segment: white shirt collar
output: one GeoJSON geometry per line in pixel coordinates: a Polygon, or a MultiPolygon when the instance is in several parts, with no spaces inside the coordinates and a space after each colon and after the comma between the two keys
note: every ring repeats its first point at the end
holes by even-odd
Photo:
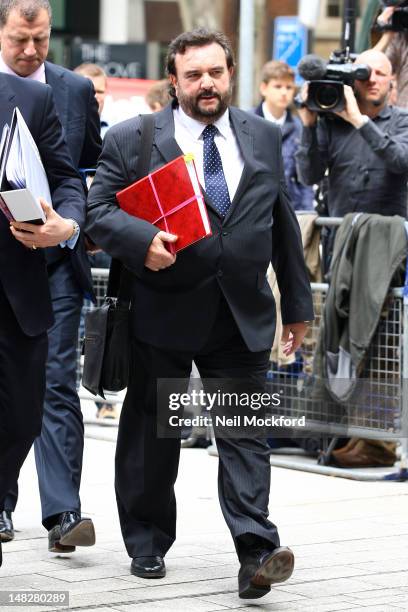
{"type": "MultiPolygon", "coordinates": [[[[173,111],[178,114],[179,120],[195,139],[198,140],[200,137],[207,124],[201,122],[191,117],[184,112],[180,105],[173,111]]],[[[229,114],[229,110],[227,109],[222,116],[213,123],[217,128],[222,136],[226,139],[230,129],[229,114]]]]}
{"type": "Polygon", "coordinates": [[[45,70],[45,65],[43,62],[36,71],[30,75],[26,77],[22,77],[13,71],[6,63],[0,52],[0,72],[8,74],[22,78],[27,78],[41,82],[45,84],[46,83],[45,70]]]}
{"type": "Polygon", "coordinates": [[[265,120],[266,119],[269,121],[273,122],[273,123],[282,127],[284,124],[286,120],[287,116],[287,111],[285,111],[281,118],[277,119],[271,114],[267,107],[267,105],[265,101],[262,104],[262,109],[265,120]]]}

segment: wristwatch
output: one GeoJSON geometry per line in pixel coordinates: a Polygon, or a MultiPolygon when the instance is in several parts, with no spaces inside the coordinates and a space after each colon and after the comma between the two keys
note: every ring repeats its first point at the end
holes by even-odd
{"type": "Polygon", "coordinates": [[[78,223],[73,219],[68,219],[72,224],[73,229],[72,232],[72,233],[67,240],[68,241],[69,241],[76,237],[80,232],[80,227],[78,223]]]}

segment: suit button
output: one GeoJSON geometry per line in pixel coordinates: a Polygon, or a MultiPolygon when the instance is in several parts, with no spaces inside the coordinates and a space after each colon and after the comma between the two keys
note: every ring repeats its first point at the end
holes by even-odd
{"type": "Polygon", "coordinates": [[[223,271],[222,270],[218,270],[217,272],[217,276],[220,277],[224,276],[223,275],[223,271]]]}
{"type": "Polygon", "coordinates": [[[223,231],[222,234],[222,236],[228,236],[229,234],[229,232],[225,231],[223,231]]]}

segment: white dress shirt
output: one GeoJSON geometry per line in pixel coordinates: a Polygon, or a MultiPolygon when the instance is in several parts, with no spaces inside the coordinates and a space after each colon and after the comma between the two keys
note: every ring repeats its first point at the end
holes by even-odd
{"type": "Polygon", "coordinates": [[[282,128],[286,120],[287,116],[287,111],[284,112],[282,116],[278,119],[273,116],[268,109],[265,100],[262,105],[262,109],[264,116],[265,119],[277,125],[282,128]]]}
{"type": "MultiPolygon", "coordinates": [[[[232,201],[236,192],[242,173],[244,167],[244,163],[238,143],[230,123],[229,112],[227,109],[224,114],[217,120],[214,123],[219,132],[214,139],[220,154],[230,199],[232,201]]],[[[184,154],[189,153],[193,154],[199,180],[204,189],[205,187],[203,162],[204,146],[204,142],[202,137],[202,133],[207,124],[203,123],[192,118],[186,114],[179,105],[173,112],[175,128],[175,140],[184,154]]]]}

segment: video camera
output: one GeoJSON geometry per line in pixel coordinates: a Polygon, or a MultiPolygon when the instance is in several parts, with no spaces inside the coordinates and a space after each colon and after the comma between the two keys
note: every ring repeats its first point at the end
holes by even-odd
{"type": "Polygon", "coordinates": [[[313,54],[307,55],[299,62],[298,67],[299,74],[309,83],[307,99],[303,102],[298,94],[295,100],[296,107],[306,106],[310,110],[318,112],[339,112],[345,108],[344,85],[353,86],[355,80],[368,80],[372,70],[367,64],[353,64],[357,55],[335,50],[331,55],[328,63],[318,56],[313,54]]]}
{"type": "Polygon", "coordinates": [[[404,0],[400,1],[396,0],[383,0],[382,4],[383,8],[390,7],[396,7],[391,17],[390,23],[384,24],[377,24],[375,29],[382,32],[387,31],[399,32],[408,31],[408,0],[404,0]]]}

